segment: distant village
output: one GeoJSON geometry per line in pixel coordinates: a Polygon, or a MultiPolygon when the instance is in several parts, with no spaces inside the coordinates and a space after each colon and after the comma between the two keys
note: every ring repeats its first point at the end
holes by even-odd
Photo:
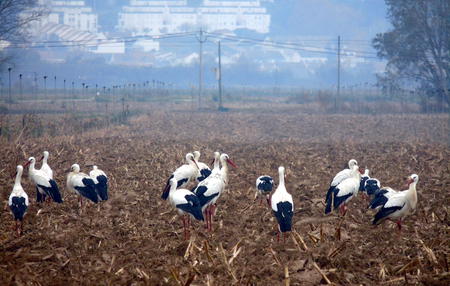
{"type": "MultiPolygon", "coordinates": [[[[216,1],[208,0],[198,1],[194,4],[187,0],[130,0],[128,5],[122,7],[117,16],[117,24],[114,32],[102,30],[98,20],[98,13],[94,8],[87,5],[85,1],[62,1],[40,0],[40,5],[48,8],[48,15],[41,20],[35,27],[34,32],[47,40],[52,39],[69,43],[92,43],[92,45],[83,45],[84,49],[92,53],[105,54],[124,54],[130,46],[122,38],[127,37],[154,36],[203,30],[210,32],[218,31],[225,32],[230,32],[240,29],[244,29],[262,34],[268,33],[270,25],[270,15],[259,0],[237,1],[230,0],[226,1],[216,1]]],[[[160,49],[158,39],[144,38],[133,41],[133,47],[139,46],[143,51],[156,51],[160,49]]]]}

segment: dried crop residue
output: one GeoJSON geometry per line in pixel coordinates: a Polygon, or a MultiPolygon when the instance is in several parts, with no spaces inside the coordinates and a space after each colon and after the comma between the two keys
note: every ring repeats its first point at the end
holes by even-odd
{"type": "Polygon", "coordinates": [[[2,185],[1,198],[5,204],[12,186],[11,173],[31,155],[38,157],[44,149],[50,151],[49,163],[56,174],[56,180],[63,190],[65,202],[60,205],[45,203],[39,215],[35,200],[35,191],[25,175],[23,185],[31,199],[22,237],[15,238],[11,229],[12,219],[7,207],[1,212],[0,261],[0,284],[83,285],[124,285],[129,284],[158,285],[313,285],[329,283],[344,285],[364,284],[397,285],[409,284],[446,285],[450,283],[449,269],[450,251],[449,223],[450,151],[442,142],[446,139],[439,131],[446,127],[434,123],[428,118],[413,116],[394,117],[298,115],[294,113],[262,115],[237,112],[216,114],[211,112],[200,113],[156,111],[133,119],[127,125],[87,132],[82,137],[69,134],[58,137],[2,142],[0,181],[2,185]],[[209,163],[215,150],[228,153],[240,168],[230,170],[228,191],[220,198],[212,235],[206,232],[203,224],[195,222],[190,241],[183,241],[182,223],[160,195],[169,174],[183,162],[184,154],[197,149],[202,152],[202,161],[209,163]],[[367,202],[360,196],[353,200],[345,220],[336,215],[324,216],[323,200],[330,180],[351,158],[355,158],[386,186],[401,189],[406,176],[414,172],[421,176],[418,186],[419,202],[417,213],[406,219],[404,231],[400,235],[392,224],[387,222],[377,227],[370,226],[372,212],[366,211],[367,202]],[[270,174],[277,180],[277,167],[283,164],[287,170],[287,188],[293,196],[296,210],[294,217],[295,231],[282,243],[276,243],[275,220],[267,207],[254,202],[254,182],[259,175],[270,174]],[[79,163],[85,173],[89,171],[85,164],[95,163],[110,176],[110,200],[97,206],[89,203],[80,216],[75,195],[65,191],[65,173],[73,163],[79,163]],[[341,223],[341,233],[335,232],[341,223]]]}

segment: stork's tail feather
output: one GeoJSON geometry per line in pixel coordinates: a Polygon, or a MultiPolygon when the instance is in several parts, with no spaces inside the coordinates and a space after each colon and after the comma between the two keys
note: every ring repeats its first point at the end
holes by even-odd
{"type": "Polygon", "coordinates": [[[375,209],[381,206],[384,206],[388,199],[383,195],[378,195],[377,197],[376,195],[370,203],[368,207],[368,208],[375,209]]]}
{"type": "Polygon", "coordinates": [[[51,187],[49,190],[49,194],[53,201],[54,201],[57,203],[63,203],[62,197],[58,187],[55,181],[54,180],[50,180],[51,187]]]}

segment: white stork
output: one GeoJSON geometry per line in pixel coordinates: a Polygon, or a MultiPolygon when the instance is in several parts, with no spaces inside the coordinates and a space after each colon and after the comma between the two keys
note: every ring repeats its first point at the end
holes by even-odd
{"type": "Polygon", "coordinates": [[[272,192],[273,186],[273,178],[267,175],[259,176],[256,180],[256,190],[255,198],[259,196],[260,198],[260,206],[262,203],[262,197],[265,196],[268,204],[270,207],[270,193],[272,192]]]}
{"type": "Polygon", "coordinates": [[[277,240],[279,241],[280,232],[284,233],[292,230],[292,220],[294,212],[294,205],[292,195],[287,192],[285,185],[285,169],[282,165],[278,168],[279,178],[279,183],[277,188],[272,195],[271,200],[271,207],[274,215],[277,220],[278,224],[278,229],[277,240]]]}
{"type": "Polygon", "coordinates": [[[163,191],[162,199],[166,200],[168,196],[170,188],[170,181],[173,177],[177,182],[177,188],[183,187],[190,182],[196,180],[197,175],[199,169],[197,164],[192,153],[187,153],[185,158],[187,163],[179,167],[174,171],[167,181],[166,185],[163,191]]]}
{"type": "Polygon", "coordinates": [[[98,203],[98,196],[95,187],[95,183],[91,177],[84,173],[80,172],[80,166],[77,164],[73,164],[71,167],[71,171],[67,176],[67,188],[72,191],[79,195],[79,203],[82,208],[82,196],[90,200],[95,203],[98,203]]]}
{"type": "Polygon", "coordinates": [[[326,206],[325,211],[326,215],[335,209],[340,208],[341,214],[345,215],[347,209],[346,204],[355,196],[357,196],[360,184],[361,176],[358,165],[353,165],[349,176],[334,187],[330,188],[326,196],[326,206]]]}
{"type": "Polygon", "coordinates": [[[8,204],[11,211],[14,217],[15,223],[15,229],[19,237],[23,231],[23,219],[27,209],[29,205],[29,201],[28,196],[24,190],[21,184],[21,179],[23,171],[23,167],[20,165],[18,165],[17,168],[14,186],[12,191],[9,197],[8,204]]]}
{"type": "Polygon", "coordinates": [[[196,195],[192,192],[186,189],[177,189],[177,180],[173,178],[169,180],[170,185],[169,194],[163,194],[163,196],[168,196],[170,204],[176,209],[178,213],[182,218],[183,222],[184,234],[185,239],[187,239],[189,234],[190,220],[191,216],[198,220],[204,221],[204,219],[200,202],[196,195]]]}
{"type": "Polygon", "coordinates": [[[223,192],[228,182],[228,164],[236,168],[237,167],[227,154],[224,153],[220,155],[220,162],[222,166],[219,172],[214,175],[215,176],[211,175],[206,179],[198,184],[194,191],[198,198],[202,207],[202,211],[205,213],[206,221],[206,226],[209,231],[212,231],[212,217],[215,213],[216,203],[217,200],[223,192]]]}
{"type": "Polygon", "coordinates": [[[93,169],[89,172],[89,176],[91,177],[95,184],[95,188],[98,195],[100,199],[104,201],[108,200],[108,178],[104,171],[100,169],[95,165],[93,165],[93,169]]]}
{"type": "Polygon", "coordinates": [[[194,159],[195,160],[198,167],[198,174],[196,180],[198,182],[200,182],[207,178],[211,173],[211,170],[208,165],[202,162],[199,162],[199,159],[201,155],[202,154],[198,151],[193,151],[194,159]]]}
{"type": "Polygon", "coordinates": [[[411,214],[416,210],[417,202],[418,201],[416,187],[419,177],[417,174],[412,174],[408,179],[408,189],[400,192],[391,192],[387,198],[386,195],[382,196],[385,200],[384,204],[383,204],[374,217],[372,224],[377,225],[387,219],[393,220],[397,223],[399,231],[401,229],[402,225],[402,220],[407,216],[411,214]]]}
{"type": "Polygon", "coordinates": [[[48,162],[49,152],[48,151],[44,151],[41,159],[42,161],[42,165],[40,170],[44,171],[52,180],[53,178],[53,172],[49,165],[48,166],[48,162]]]}
{"type": "Polygon", "coordinates": [[[47,195],[54,201],[58,203],[62,203],[63,201],[57,184],[47,173],[42,170],[35,169],[35,165],[36,161],[34,157],[30,157],[26,165],[29,165],[29,174],[30,178],[36,187],[37,193],[37,202],[44,202],[47,195]]]}

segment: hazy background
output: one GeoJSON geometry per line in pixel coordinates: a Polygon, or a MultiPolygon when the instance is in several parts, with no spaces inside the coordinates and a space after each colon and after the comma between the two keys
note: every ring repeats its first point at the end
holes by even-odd
{"type": "MultiPolygon", "coordinates": [[[[227,87],[236,86],[333,88],[337,81],[337,36],[341,36],[342,57],[341,61],[341,86],[372,84],[376,82],[375,73],[380,72],[384,69],[384,62],[376,58],[375,52],[371,46],[371,41],[377,33],[386,31],[390,25],[386,18],[386,7],[384,1],[371,0],[276,0],[274,1],[261,1],[261,6],[266,8],[271,20],[268,33],[259,33],[246,29],[233,31],[239,37],[295,44],[298,49],[274,47],[252,43],[240,43],[222,40],[222,84],[227,87]]],[[[55,75],[61,78],[106,86],[123,83],[159,80],[180,88],[198,86],[198,60],[199,44],[195,35],[177,38],[159,40],[160,47],[159,51],[137,52],[132,42],[126,42],[126,55],[93,54],[85,52],[80,48],[43,47],[16,50],[13,66],[15,74],[21,73],[30,78],[45,75],[51,78],[55,75]]],[[[109,37],[124,37],[129,36],[117,31],[118,15],[124,5],[128,5],[130,1],[120,0],[97,1],[89,0],[85,4],[93,8],[93,12],[98,14],[98,31],[109,37]]],[[[206,87],[216,85],[214,70],[217,65],[217,39],[209,37],[203,47],[203,57],[204,83],[206,87]]],[[[2,70],[0,84],[5,86],[6,71],[2,70]]],[[[34,41],[39,41],[53,39],[39,34],[34,41]]],[[[201,1],[187,1],[190,6],[198,6],[201,1]]],[[[58,87],[63,82],[57,81],[58,87]]]]}

